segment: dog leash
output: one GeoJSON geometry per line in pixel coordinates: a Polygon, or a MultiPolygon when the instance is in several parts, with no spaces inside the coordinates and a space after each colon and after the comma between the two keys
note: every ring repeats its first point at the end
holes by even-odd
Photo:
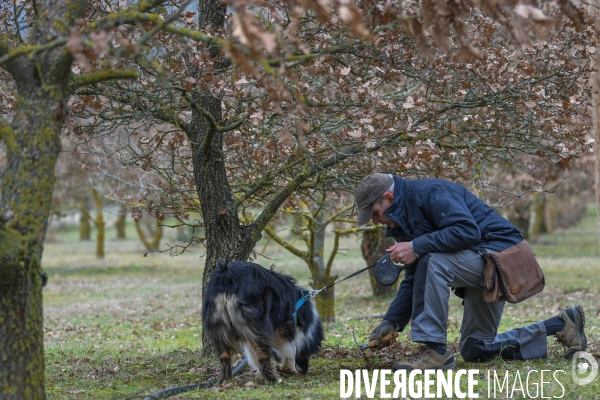
{"type": "Polygon", "coordinates": [[[318,290],[315,290],[309,291],[312,296],[313,297],[322,292],[327,290],[337,284],[341,282],[351,278],[364,272],[376,266],[377,266],[378,262],[376,262],[376,263],[360,270],[353,273],[346,277],[324,287],[318,290]]]}
{"type": "MultiPolygon", "coordinates": [[[[144,398],[144,400],[160,400],[174,395],[179,394],[186,392],[191,391],[212,387],[223,382],[218,379],[217,379],[204,383],[196,384],[185,386],[177,387],[166,389],[156,393],[144,398]]],[[[233,368],[232,372],[232,376],[234,376],[241,371],[248,361],[248,357],[246,356],[233,368]]]]}
{"type": "Polygon", "coordinates": [[[295,323],[297,323],[297,312],[307,300],[314,297],[322,292],[327,290],[337,284],[341,282],[351,278],[364,272],[378,265],[377,261],[376,263],[353,273],[346,277],[331,284],[327,285],[320,289],[316,290],[311,290],[301,289],[302,297],[297,301],[294,313],[292,315],[295,323]]]}

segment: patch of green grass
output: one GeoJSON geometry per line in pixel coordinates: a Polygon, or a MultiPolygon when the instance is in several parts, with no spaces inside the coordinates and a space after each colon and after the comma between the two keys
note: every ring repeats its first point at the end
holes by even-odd
{"type": "MultiPolygon", "coordinates": [[[[97,261],[93,242],[80,243],[73,239],[71,230],[69,240],[62,240],[58,230],[53,241],[46,244],[42,263],[50,278],[44,297],[47,390],[49,399],[111,399],[140,398],[166,388],[208,381],[218,377],[218,360],[201,358],[201,283],[204,249],[176,257],[160,254],[143,255],[145,251],[137,240],[107,241],[107,257],[97,261]]],[[[406,359],[418,349],[410,340],[409,328],[402,332],[395,346],[361,356],[356,348],[353,337],[363,344],[381,318],[376,316],[385,312],[392,299],[372,297],[368,276],[364,274],[335,286],[336,322],[325,324],[326,336],[321,355],[312,358],[308,375],[281,375],[282,383],[269,385],[247,368],[231,381],[217,387],[178,395],[173,399],[321,399],[340,398],[340,369],[390,368],[394,361],[406,359]]],[[[570,230],[545,235],[533,244],[546,277],[546,289],[534,298],[516,305],[507,304],[500,327],[502,331],[557,315],[559,308],[580,304],[585,308],[588,351],[598,356],[600,352],[600,303],[598,299],[600,260],[597,256],[597,234],[595,230],[595,215],[590,212],[580,225],[570,230]]],[[[571,362],[562,359],[563,349],[549,337],[549,353],[546,359],[523,361],[494,360],[486,363],[467,363],[457,355],[458,368],[480,369],[479,398],[487,398],[486,376],[489,370],[503,376],[509,370],[511,388],[518,373],[522,379],[531,370],[565,370],[560,380],[565,389],[564,399],[600,398],[600,378],[588,386],[574,386],[571,377],[571,362]]],[[[301,285],[308,287],[310,275],[304,263],[276,245],[262,241],[256,250],[264,254],[257,257],[257,262],[296,277],[301,285]]],[[[342,246],[349,249],[335,260],[334,272],[341,278],[365,266],[359,249],[357,236],[344,239],[342,246]]],[[[462,308],[459,299],[451,294],[448,339],[451,349],[457,354],[462,308]]],[[[555,385],[545,396],[560,396],[562,390],[555,385]]],[[[515,397],[522,398],[517,390],[515,397]]]]}
{"type": "Polygon", "coordinates": [[[545,234],[531,240],[531,243],[538,257],[551,257],[555,258],[564,257],[572,258],[587,257],[598,257],[600,251],[599,246],[597,214],[595,206],[591,205],[587,207],[585,216],[576,226],[566,230],[557,230],[553,232],[545,234]]]}

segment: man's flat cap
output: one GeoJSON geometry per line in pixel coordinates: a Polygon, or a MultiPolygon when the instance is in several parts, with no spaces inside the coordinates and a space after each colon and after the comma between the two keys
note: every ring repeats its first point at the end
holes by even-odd
{"type": "Polygon", "coordinates": [[[365,225],[371,220],[373,211],[373,203],[381,198],[394,182],[393,176],[389,174],[379,173],[375,173],[368,176],[359,184],[355,198],[358,209],[358,226],[365,225]]]}

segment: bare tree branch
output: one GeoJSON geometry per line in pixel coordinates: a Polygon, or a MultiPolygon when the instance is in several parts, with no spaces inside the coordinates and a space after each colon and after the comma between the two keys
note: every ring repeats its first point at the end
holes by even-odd
{"type": "Polygon", "coordinates": [[[97,30],[104,30],[126,24],[138,24],[141,22],[149,22],[161,25],[163,30],[180,35],[180,36],[187,37],[195,41],[217,46],[221,47],[228,42],[223,39],[190,29],[172,24],[167,24],[163,25],[165,20],[160,15],[142,12],[131,9],[127,9],[107,15],[106,17],[94,23],[90,24],[90,28],[97,30]]]}
{"type": "Polygon", "coordinates": [[[163,110],[159,110],[152,113],[153,116],[162,121],[172,124],[182,130],[186,132],[189,128],[189,124],[188,124],[180,118],[172,114],[168,114],[163,110]]]}
{"type": "Polygon", "coordinates": [[[226,132],[231,131],[241,126],[245,121],[246,120],[246,116],[244,116],[237,121],[223,127],[221,127],[217,126],[217,130],[220,132],[226,132]]]}
{"type": "Polygon", "coordinates": [[[149,0],[145,1],[140,1],[128,8],[113,12],[110,13],[90,24],[90,28],[97,30],[104,30],[126,24],[137,23],[139,20],[139,14],[144,13],[166,2],[166,0],[149,0]]]}
{"type": "Polygon", "coordinates": [[[104,70],[73,78],[69,85],[69,89],[72,94],[80,87],[102,82],[110,80],[133,79],[137,79],[138,75],[137,71],[129,70],[104,70]]]}
{"type": "MultiPolygon", "coordinates": [[[[19,47],[12,50],[8,50],[6,54],[0,58],[0,65],[6,64],[18,57],[25,54],[30,54],[32,55],[42,51],[48,50],[58,46],[64,45],[67,41],[67,38],[62,37],[42,45],[31,45],[19,47]]],[[[2,52],[0,50],[0,55],[2,52]]],[[[0,44],[0,48],[2,47],[0,44]]]]}
{"type": "Polygon", "coordinates": [[[138,48],[142,47],[145,42],[152,38],[155,34],[161,30],[167,25],[178,19],[184,9],[190,4],[191,0],[187,0],[178,8],[176,12],[172,13],[168,18],[159,23],[151,30],[145,34],[140,39],[137,43],[138,48]]]}
{"type": "Polygon", "coordinates": [[[340,237],[346,235],[360,232],[371,231],[375,231],[381,228],[377,226],[364,226],[358,227],[345,229],[341,230],[334,230],[333,232],[335,236],[334,239],[334,246],[330,254],[326,267],[325,272],[326,276],[330,275],[333,262],[337,254],[339,247],[339,241],[340,237]]]}
{"type": "MultiPolygon", "coordinates": [[[[350,146],[340,151],[321,163],[305,168],[297,177],[293,179],[276,194],[273,198],[265,207],[255,221],[256,229],[262,231],[274,216],[281,205],[300,185],[320,171],[324,170],[354,155],[360,154],[364,150],[363,146],[358,145],[354,146],[350,146]]],[[[375,151],[375,148],[370,151],[375,151]]]]}
{"type": "Polygon", "coordinates": [[[274,241],[293,254],[300,258],[305,259],[303,260],[308,260],[309,256],[308,252],[300,250],[294,246],[289,242],[286,241],[277,234],[271,226],[267,225],[264,230],[274,241]]]}

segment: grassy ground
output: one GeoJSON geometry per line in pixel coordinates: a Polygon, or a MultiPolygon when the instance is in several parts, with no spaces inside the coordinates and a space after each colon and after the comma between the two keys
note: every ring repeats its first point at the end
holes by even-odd
{"type": "MultiPolygon", "coordinates": [[[[203,263],[202,248],[175,258],[165,254],[150,254],[145,258],[143,246],[136,240],[108,240],[105,260],[97,260],[94,255],[94,242],[77,242],[76,226],[55,227],[49,233],[42,262],[51,279],[44,290],[45,334],[48,395],[50,399],[115,399],[140,398],[165,388],[207,381],[217,376],[217,360],[201,358],[200,291],[203,263]]],[[[417,348],[410,341],[407,332],[402,333],[395,347],[368,354],[367,360],[360,356],[353,343],[353,331],[359,342],[364,342],[378,322],[378,318],[357,319],[385,312],[391,300],[372,297],[366,275],[336,285],[337,322],[326,326],[326,341],[321,355],[312,359],[309,373],[304,376],[283,376],[281,384],[265,385],[261,379],[246,369],[232,381],[218,387],[179,395],[176,399],[258,399],[271,398],[316,399],[340,398],[340,369],[389,368],[393,362],[410,356],[417,348]]],[[[544,271],[547,283],[545,291],[522,304],[506,306],[500,329],[505,330],[556,315],[559,308],[581,303],[585,310],[589,352],[600,358],[600,304],[598,298],[600,283],[600,262],[594,208],[590,210],[583,222],[573,229],[545,235],[534,242],[534,248],[544,271]]],[[[511,390],[516,383],[515,398],[522,398],[517,375],[525,387],[527,372],[534,370],[565,370],[556,375],[564,388],[564,398],[600,398],[600,377],[587,386],[576,386],[571,379],[572,364],[562,359],[562,348],[549,337],[549,355],[546,359],[531,361],[494,361],[486,363],[466,363],[457,355],[458,368],[480,369],[479,398],[488,398],[486,381],[489,370],[502,376],[509,370],[511,390]]],[[[276,269],[294,275],[303,286],[308,286],[308,271],[302,263],[274,245],[268,245],[257,261],[267,267],[275,263],[276,269]]],[[[336,259],[335,272],[342,277],[364,266],[355,237],[344,241],[346,251],[336,259]]],[[[458,298],[451,296],[448,339],[456,351],[462,309],[458,298]]],[[[544,397],[560,397],[563,390],[546,372],[544,391],[544,397]]],[[[536,398],[535,388],[540,384],[540,374],[532,373],[529,384],[530,396],[536,398]]],[[[134,231],[130,230],[127,237],[134,238],[134,231]]],[[[173,243],[174,235],[165,239],[173,243]]],[[[507,397],[505,393],[494,398],[507,397]]]]}

